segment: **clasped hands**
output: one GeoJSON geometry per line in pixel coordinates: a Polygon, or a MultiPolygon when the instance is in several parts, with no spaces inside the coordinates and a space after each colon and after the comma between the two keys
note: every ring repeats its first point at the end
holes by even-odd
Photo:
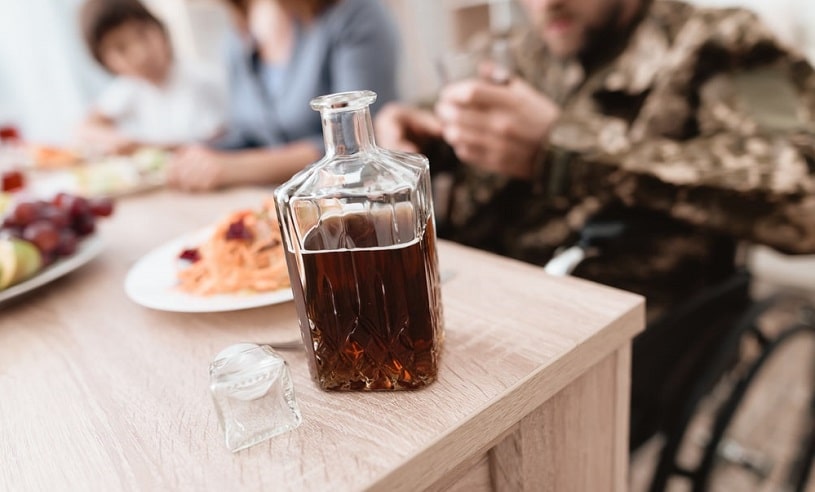
{"type": "Polygon", "coordinates": [[[560,109],[553,101],[520,79],[513,78],[507,84],[499,85],[480,79],[471,79],[451,84],[443,89],[433,112],[393,103],[382,109],[375,122],[378,143],[383,147],[412,152],[420,151],[422,141],[432,138],[443,138],[453,149],[460,160],[469,165],[491,172],[521,179],[531,179],[536,157],[547,141],[551,129],[560,114],[560,109]]]}

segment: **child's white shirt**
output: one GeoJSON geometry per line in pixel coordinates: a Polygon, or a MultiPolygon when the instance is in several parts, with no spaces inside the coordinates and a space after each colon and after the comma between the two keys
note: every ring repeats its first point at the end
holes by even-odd
{"type": "Polygon", "coordinates": [[[167,82],[160,87],[141,79],[117,76],[95,104],[95,110],[114,121],[118,130],[127,137],[139,142],[158,145],[172,145],[197,142],[212,138],[223,129],[226,111],[225,93],[217,77],[200,68],[175,62],[167,82]]]}

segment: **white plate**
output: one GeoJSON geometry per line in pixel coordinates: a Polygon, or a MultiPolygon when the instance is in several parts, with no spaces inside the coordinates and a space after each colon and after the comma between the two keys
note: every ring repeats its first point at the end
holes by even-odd
{"type": "Polygon", "coordinates": [[[103,242],[100,237],[96,235],[92,235],[82,240],[79,244],[76,253],[69,257],[59,260],[33,277],[27,280],[0,291],[0,303],[8,300],[41,286],[73,271],[82,266],[98,255],[103,249],[103,242]]]}
{"type": "Polygon", "coordinates": [[[259,307],[291,301],[293,296],[290,288],[260,293],[244,293],[203,296],[188,294],[176,288],[177,282],[178,256],[183,249],[196,247],[205,241],[214,229],[210,227],[192,234],[175,239],[155,249],[139,260],[129,271],[125,281],[125,292],[135,302],[146,307],[159,310],[191,313],[231,311],[259,307]]]}

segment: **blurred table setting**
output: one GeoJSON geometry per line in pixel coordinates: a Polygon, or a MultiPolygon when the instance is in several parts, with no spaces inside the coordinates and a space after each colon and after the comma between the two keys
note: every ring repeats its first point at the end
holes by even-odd
{"type": "Polygon", "coordinates": [[[165,184],[164,169],[171,155],[169,151],[160,148],[148,147],[139,148],[128,154],[114,155],[97,152],[90,148],[66,147],[22,141],[18,138],[14,129],[8,126],[5,130],[6,138],[0,137],[0,171],[3,177],[1,193],[8,200],[13,192],[41,198],[49,198],[61,192],[88,196],[120,196],[145,191],[165,184]]]}

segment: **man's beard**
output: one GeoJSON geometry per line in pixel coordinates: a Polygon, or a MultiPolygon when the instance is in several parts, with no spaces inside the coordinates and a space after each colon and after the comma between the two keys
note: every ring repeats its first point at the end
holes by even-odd
{"type": "Polygon", "coordinates": [[[630,32],[631,22],[626,24],[623,18],[625,11],[623,1],[618,1],[610,6],[604,22],[600,25],[587,28],[583,44],[577,56],[585,66],[593,66],[601,63],[609,57],[615,55],[622,45],[630,32]]]}

